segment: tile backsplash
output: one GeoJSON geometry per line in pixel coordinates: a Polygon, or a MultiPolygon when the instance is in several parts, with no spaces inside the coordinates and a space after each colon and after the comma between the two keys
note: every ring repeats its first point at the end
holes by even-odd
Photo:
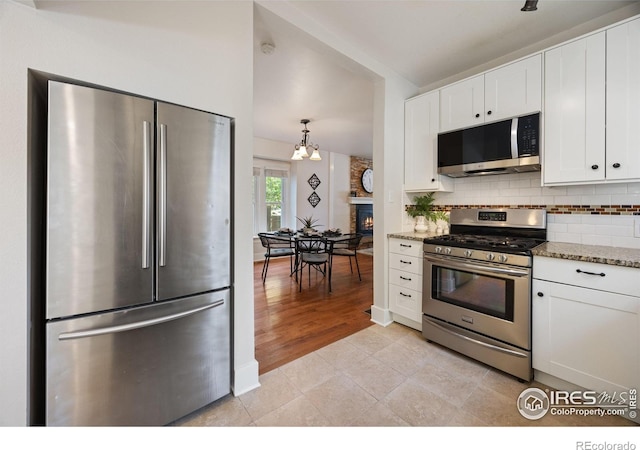
{"type": "MultiPolygon", "coordinates": [[[[545,208],[548,213],[548,241],[636,248],[640,248],[640,237],[634,237],[635,222],[640,220],[640,183],[626,183],[549,187],[541,187],[541,174],[537,172],[527,173],[484,176],[455,179],[455,190],[451,193],[436,193],[436,205],[447,210],[453,207],[520,207],[545,208]]],[[[405,229],[410,229],[414,221],[407,216],[405,222],[405,229]]],[[[410,193],[405,200],[407,204],[413,203],[410,193]]]]}

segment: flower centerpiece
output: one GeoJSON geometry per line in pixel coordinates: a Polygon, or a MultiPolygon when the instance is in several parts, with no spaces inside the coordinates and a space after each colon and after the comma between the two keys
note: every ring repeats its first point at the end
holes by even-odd
{"type": "MultiPolygon", "coordinates": [[[[310,217],[305,217],[301,218],[297,217],[297,220],[302,224],[302,228],[301,231],[305,234],[309,234],[313,232],[317,232],[317,230],[313,227],[317,224],[318,220],[319,219],[314,219],[313,216],[308,216],[310,217]]],[[[317,225],[320,226],[322,225],[317,225]]]]}

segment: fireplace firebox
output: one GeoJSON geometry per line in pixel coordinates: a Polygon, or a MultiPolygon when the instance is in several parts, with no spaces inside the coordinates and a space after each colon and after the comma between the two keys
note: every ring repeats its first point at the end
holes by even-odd
{"type": "Polygon", "coordinates": [[[359,233],[366,236],[370,236],[373,235],[373,204],[356,204],[356,218],[355,229],[356,233],[359,233]]]}

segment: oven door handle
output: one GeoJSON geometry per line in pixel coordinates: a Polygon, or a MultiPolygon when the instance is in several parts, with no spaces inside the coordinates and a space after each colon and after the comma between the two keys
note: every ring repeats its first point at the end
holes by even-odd
{"type": "Polygon", "coordinates": [[[432,263],[439,264],[444,264],[448,263],[445,268],[455,269],[462,268],[472,271],[498,274],[502,274],[519,277],[530,275],[530,270],[527,268],[523,269],[496,267],[491,267],[481,264],[471,264],[464,262],[447,258],[448,257],[439,257],[437,258],[425,256],[424,259],[432,263]]]}
{"type": "Polygon", "coordinates": [[[476,344],[486,347],[493,350],[501,352],[518,357],[525,358],[529,357],[527,355],[516,351],[501,347],[466,336],[458,333],[453,330],[448,328],[429,319],[425,316],[425,320],[435,327],[456,337],[464,339],[476,344]]]}

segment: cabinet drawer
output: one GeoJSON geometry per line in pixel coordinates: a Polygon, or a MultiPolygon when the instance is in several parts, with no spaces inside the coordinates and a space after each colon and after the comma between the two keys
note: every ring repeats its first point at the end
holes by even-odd
{"type": "Polygon", "coordinates": [[[604,291],[635,296],[639,295],[636,279],[640,276],[640,270],[635,268],[603,264],[535,256],[533,263],[533,278],[604,291]]]}
{"type": "Polygon", "coordinates": [[[402,254],[410,256],[421,257],[423,249],[423,242],[419,241],[402,239],[397,239],[391,238],[389,241],[389,253],[395,253],[402,254]]]}
{"type": "Polygon", "coordinates": [[[421,321],[422,311],[422,297],[420,292],[390,284],[389,287],[389,296],[390,308],[392,312],[416,321],[421,321]]]}
{"type": "Polygon", "coordinates": [[[408,256],[403,254],[389,253],[389,268],[420,275],[422,275],[423,258],[421,257],[408,256]]]}
{"type": "Polygon", "coordinates": [[[395,269],[389,269],[389,283],[398,286],[402,288],[409,289],[416,291],[421,292],[422,288],[422,275],[418,275],[414,273],[399,270],[395,269]]]}

